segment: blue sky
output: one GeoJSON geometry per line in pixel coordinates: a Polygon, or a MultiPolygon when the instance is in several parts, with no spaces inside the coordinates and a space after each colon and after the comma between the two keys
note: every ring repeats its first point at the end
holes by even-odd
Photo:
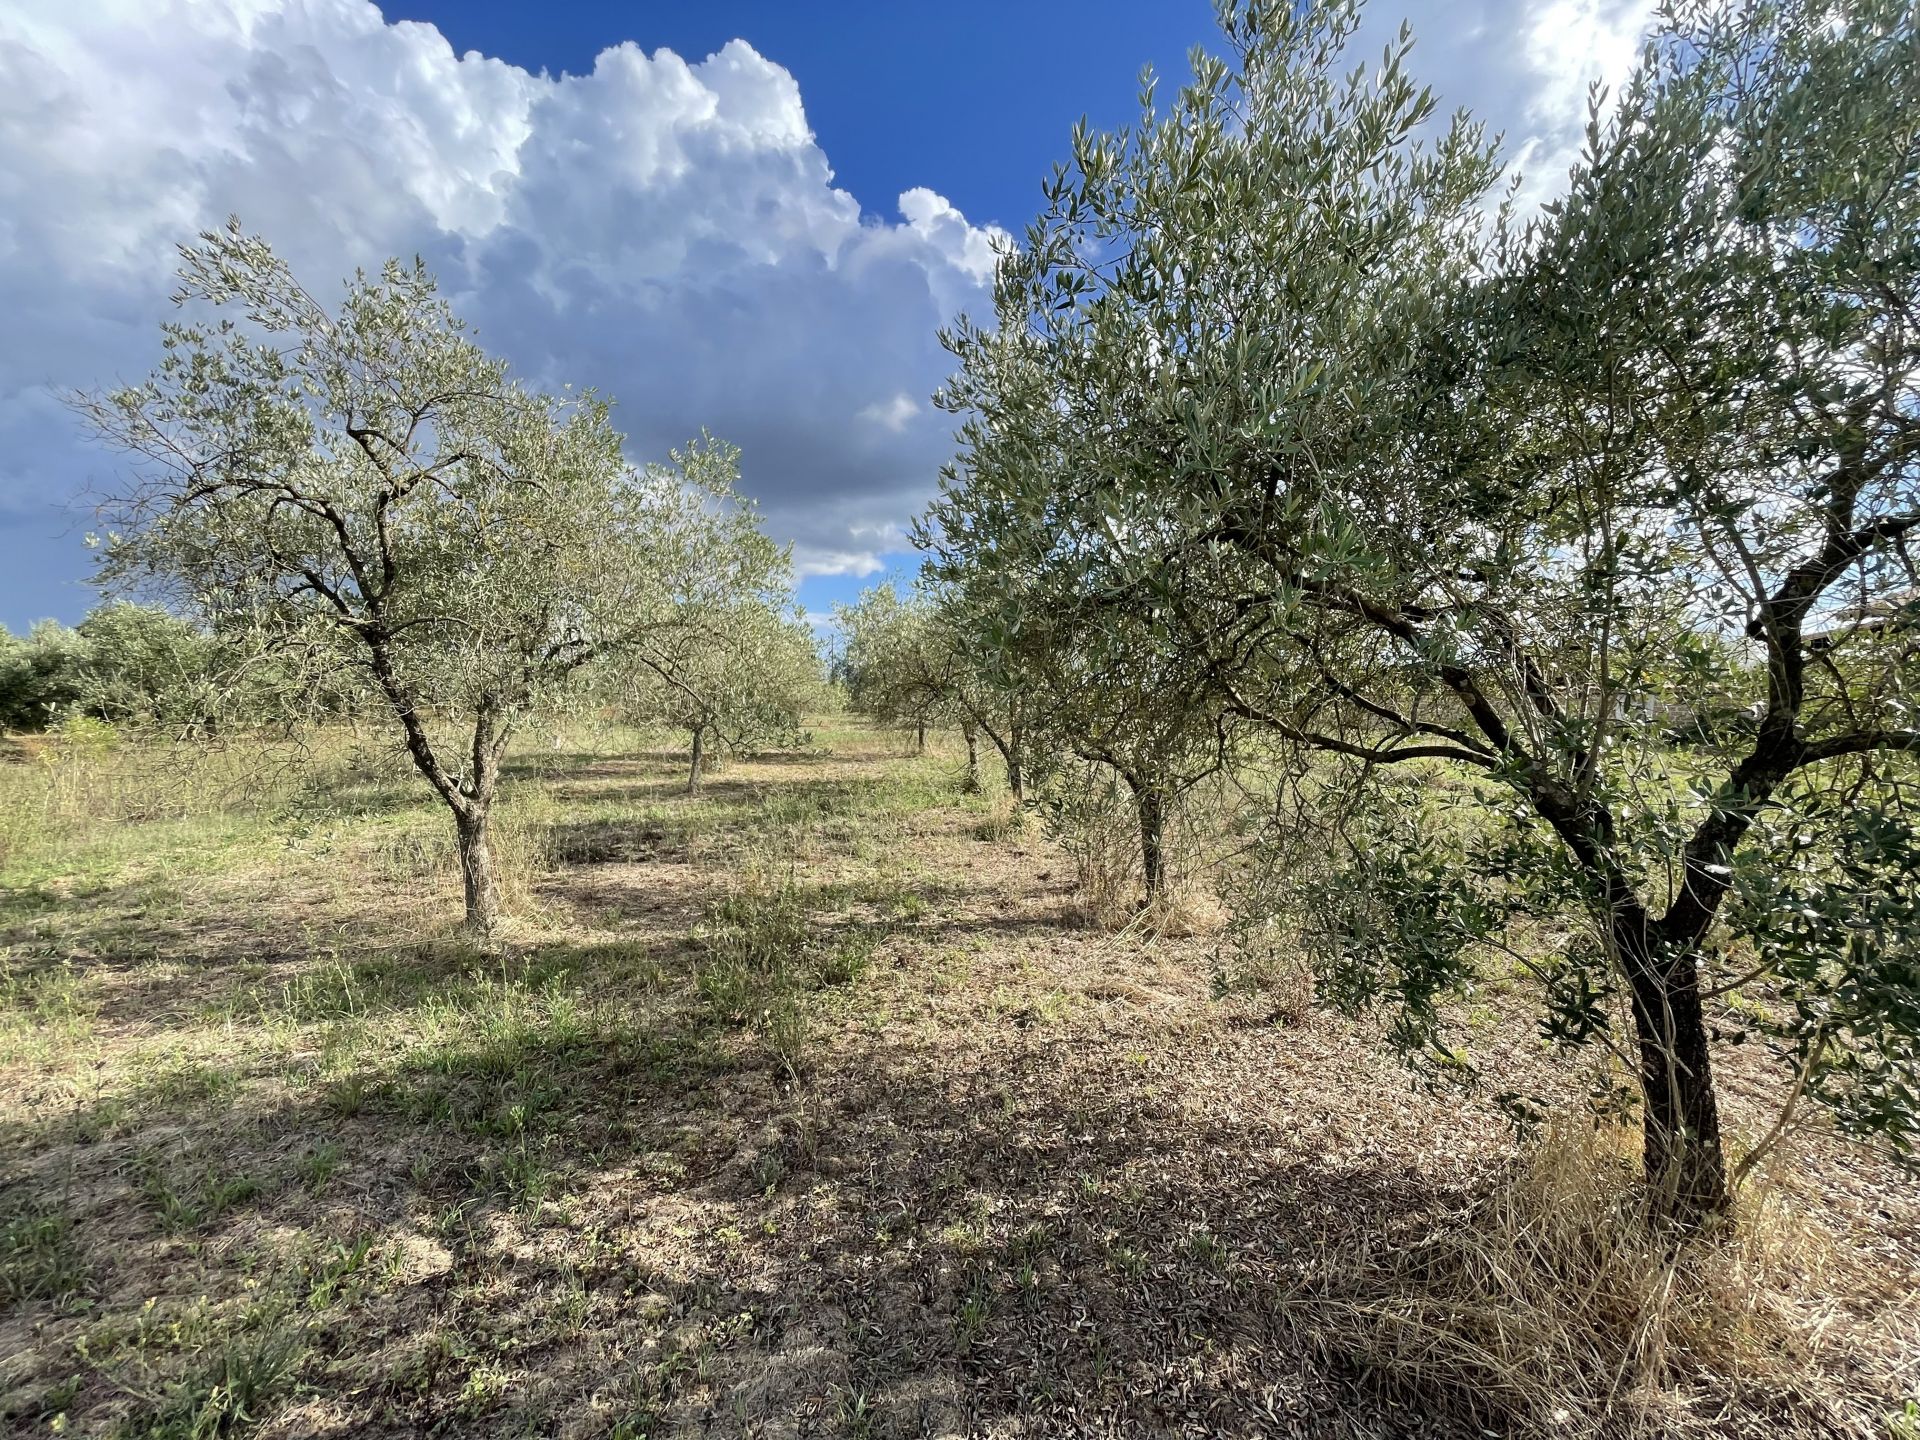
{"type": "MultiPolygon", "coordinates": [[[[975,222],[994,223],[1016,235],[1042,204],[1041,183],[1066,152],[1072,127],[1083,115],[1102,128],[1125,125],[1137,114],[1137,79],[1144,64],[1175,81],[1188,73],[1191,49],[1218,40],[1210,0],[1058,0],[1044,7],[1001,0],[955,6],[914,0],[838,0],[812,5],[783,0],[625,4],[598,0],[551,8],[465,0],[405,1],[381,6],[388,17],[433,23],[457,50],[477,49],[534,70],[587,72],[603,48],[622,39],[703,57],[738,36],[791,73],[799,84],[810,125],[832,165],[835,184],[848,190],[871,216],[890,210],[892,199],[913,186],[930,185],[975,222]]],[[[815,614],[887,579],[908,583],[918,562],[910,553],[888,552],[881,573],[807,576],[800,585],[801,601],[815,614]]]]}
{"type": "Polygon", "coordinates": [[[1064,158],[1072,125],[1084,114],[1104,126],[1124,124],[1135,115],[1136,75],[1147,62],[1164,74],[1185,77],[1190,49],[1218,39],[1210,0],[976,0],[962,5],[920,0],[709,0],[705,3],[623,3],[589,0],[555,6],[448,0],[394,0],[381,6],[389,19],[419,19],[433,23],[457,50],[477,49],[531,69],[585,73],[605,46],[630,38],[649,51],[663,45],[686,57],[706,56],[737,36],[793,75],[805,100],[807,117],[840,185],[876,212],[890,212],[894,196],[916,185],[932,186],[976,222],[989,221],[1017,230],[1040,205],[1040,185],[1053,161],[1064,158]]]}
{"type": "MultiPolygon", "coordinates": [[[[92,601],[83,541],[94,496],[120,483],[123,463],[80,435],[60,396],[138,378],[156,361],[175,244],[237,212],[323,294],[345,274],[394,254],[424,256],[479,337],[539,385],[591,384],[612,395],[634,459],[651,459],[706,427],[743,447],[743,480],[776,537],[794,544],[805,604],[816,611],[910,565],[904,534],[951,449],[951,421],[927,403],[948,368],[934,333],[959,310],[984,310],[995,247],[1027,222],[1079,116],[1109,127],[1132,119],[1141,65],[1184,79],[1190,47],[1215,40],[1206,0],[977,0],[964,6],[876,0],[525,4],[432,0],[7,0],[0,8],[0,454],[0,623],[78,617],[92,601]]],[[[1407,16],[1421,38],[1414,71],[1503,130],[1534,194],[1550,193],[1579,139],[1588,82],[1625,72],[1651,0],[1373,0],[1358,54],[1371,56],[1407,16]]]]}

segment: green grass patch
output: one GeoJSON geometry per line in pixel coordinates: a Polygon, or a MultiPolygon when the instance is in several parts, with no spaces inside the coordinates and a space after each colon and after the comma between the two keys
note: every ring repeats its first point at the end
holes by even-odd
{"type": "Polygon", "coordinates": [[[0,1197],[0,1301],[10,1306],[31,1301],[65,1302],[84,1290],[91,1273],[72,1221],[61,1208],[18,1189],[0,1197]]]}

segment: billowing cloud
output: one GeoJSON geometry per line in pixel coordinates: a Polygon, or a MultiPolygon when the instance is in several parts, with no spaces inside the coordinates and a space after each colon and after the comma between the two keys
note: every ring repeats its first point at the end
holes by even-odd
{"type": "Polygon", "coordinates": [[[1562,190],[1584,138],[1591,88],[1597,83],[1611,94],[1629,75],[1657,9],[1657,0],[1401,0],[1371,0],[1355,58],[1377,55],[1407,18],[1417,41],[1408,67],[1414,77],[1434,90],[1444,112],[1466,106],[1503,140],[1502,159],[1522,177],[1522,198],[1538,202],[1562,190]]]}
{"type": "Polygon", "coordinates": [[[865,407],[860,413],[860,418],[894,433],[904,430],[921,412],[921,406],[913,397],[904,392],[897,392],[888,400],[865,407]]]}
{"type": "MultiPolygon", "coordinates": [[[[935,333],[960,308],[982,309],[1001,231],[972,221],[933,188],[899,195],[896,220],[876,219],[835,184],[792,75],[738,40],[698,63],[624,43],[603,51],[590,74],[548,77],[475,53],[457,57],[433,26],[388,22],[363,0],[11,0],[0,17],[0,617],[84,609],[82,547],[85,490],[112,474],[117,460],[88,446],[56,398],[63,390],[135,379],[153,365],[177,243],[237,212],[317,286],[395,254],[424,256],[481,339],[540,384],[592,385],[613,394],[635,458],[653,457],[705,427],[743,447],[746,483],[807,574],[870,574],[903,545],[904,523],[932,489],[950,426],[925,400],[948,368],[935,333]]],[[[1427,0],[1417,68],[1451,103],[1472,100],[1544,176],[1563,172],[1579,132],[1588,80],[1624,70],[1648,8],[1641,0],[1427,0]]]]}
{"type": "Polygon", "coordinates": [[[791,75],[738,40],[698,64],[624,44],[603,51],[590,74],[548,78],[473,53],[459,58],[432,26],[385,23],[374,6],[354,0],[27,4],[0,16],[0,297],[10,332],[0,359],[0,518],[8,548],[26,555],[0,605],[9,614],[79,606],[48,591],[49,580],[82,573],[77,538],[85,513],[58,508],[115,463],[87,449],[56,399],[60,390],[137,377],[154,361],[176,243],[236,212],[317,285],[393,254],[423,254],[481,338],[540,383],[594,385],[614,395],[635,457],[654,456],[705,427],[743,446],[748,487],[809,572],[877,569],[874,549],[931,489],[948,427],[921,402],[946,372],[935,331],[959,307],[980,301],[996,238],[928,189],[909,191],[895,223],[875,222],[833,180],[791,75]]]}

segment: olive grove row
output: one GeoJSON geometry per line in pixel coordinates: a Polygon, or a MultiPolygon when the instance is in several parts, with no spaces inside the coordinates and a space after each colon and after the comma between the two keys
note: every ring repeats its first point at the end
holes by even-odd
{"type": "MultiPolygon", "coordinates": [[[[1612,1047],[1637,1080],[1647,1175],[1660,1212],[1690,1226],[1719,1215],[1764,1142],[1730,1165],[1712,1072],[1717,1016],[1732,1013],[1788,1067],[1788,1090],[1911,1156],[1920,1118],[1920,733],[1913,714],[1920,653],[1920,28],[1904,0],[1676,0],[1620,94],[1596,99],[1584,151],[1558,200],[1528,212],[1503,185],[1497,143],[1465,112],[1445,118],[1407,70],[1412,39],[1360,56],[1354,1],[1236,0],[1221,7],[1225,46],[1164,109],[1149,85],[1134,128],[1077,135],[1039,217],[999,264],[993,317],[948,332],[960,448],[917,532],[926,572],[912,597],[881,590],[843,615],[849,693],[870,714],[915,726],[949,725],[999,754],[1016,805],[1069,758],[1107,772],[1132,800],[1148,901],[1164,887],[1168,813],[1204,778],[1232,774],[1254,844],[1222,881],[1244,937],[1306,955],[1328,1000],[1387,1007],[1408,1053],[1453,1068],[1444,1004],[1493,962],[1532,973],[1551,1041],[1612,1047]]],[[[211,315],[165,328],[166,358],[144,384],[76,402],[104,439],[135,457],[102,545],[102,580],[197,618],[245,669],[271,663],[285,691],[377,708],[454,820],[472,924],[498,916],[488,829],[509,734],[536,708],[585,692],[685,726],[697,785],[703,750],[790,729],[818,676],[809,634],[791,613],[787,559],[735,492],[736,454],[708,437],[654,465],[630,465],[601,398],[537,393],[472,343],[418,263],[357,278],[329,309],[238,224],[183,251],[181,298],[211,315]]]]}
{"type": "Polygon", "coordinates": [[[1662,1213],[1691,1225],[1726,1211],[1739,1171],[1726,1157],[1713,1074],[1715,1027],[1776,1050],[1794,1098],[1826,1100],[1842,1123],[1912,1154],[1920,1105],[1920,727],[1920,570],[1920,29],[1902,0],[1674,4],[1620,94],[1596,97],[1583,153],[1559,198],[1529,213],[1502,184],[1497,144],[1465,111],[1445,118],[1409,72],[1410,36],[1380,54],[1355,54],[1356,4],[1242,0],[1222,9],[1227,49],[1163,108],[1149,85],[1138,125],[1113,135],[1081,130],[1025,240],[1001,262],[991,324],[962,322],[946,336],[959,370],[940,399],[961,421],[961,448],[917,534],[927,560],[917,596],[873,595],[848,617],[852,694],[879,715],[954,723],[1000,748],[1016,793],[1051,755],[1104,765],[1134,799],[1148,898],[1162,885],[1164,816],[1201,778],[1229,771],[1249,794],[1258,845],[1227,883],[1246,934],[1305,951],[1324,997],[1390,1007],[1398,1040],[1435,1066],[1457,1065],[1442,1007],[1490,962],[1533,972],[1551,1041],[1613,1046],[1638,1082],[1647,1172],[1662,1213]]]}

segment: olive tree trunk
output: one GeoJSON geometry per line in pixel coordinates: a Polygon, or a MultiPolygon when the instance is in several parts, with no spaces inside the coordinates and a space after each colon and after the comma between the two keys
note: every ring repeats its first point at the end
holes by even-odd
{"type": "Polygon", "coordinates": [[[1635,918],[1615,924],[1615,940],[1630,992],[1643,1103],[1643,1151],[1645,1172],[1655,1216],[1694,1230],[1727,1213],[1731,1205],[1726,1163],[1699,978],[1699,954],[1693,947],[1665,951],[1635,918]]]}
{"type": "Polygon", "coordinates": [[[691,756],[687,783],[685,789],[689,795],[697,792],[702,776],[704,764],[704,743],[705,725],[696,725],[692,730],[691,756]]]}
{"type": "Polygon", "coordinates": [[[483,704],[476,713],[469,757],[470,769],[464,783],[457,782],[448,798],[455,815],[457,842],[465,900],[465,923],[475,934],[488,935],[494,930],[501,916],[500,888],[492,845],[491,814],[498,783],[500,762],[511,726],[495,704],[483,704]]]}
{"type": "Polygon", "coordinates": [[[499,885],[491,839],[490,803],[456,813],[457,846],[463,881],[466,927],[480,934],[491,933],[499,921],[501,910],[499,885]]]}
{"type": "Polygon", "coordinates": [[[482,935],[492,932],[501,916],[500,888],[491,841],[491,809],[498,785],[500,762],[512,730],[512,711],[496,697],[484,697],[474,710],[466,777],[450,772],[436,751],[415,695],[396,673],[388,637],[382,632],[368,637],[369,666],[404,734],[408,753],[416,768],[442,798],[453,815],[464,890],[466,927],[482,935]]]}
{"type": "Polygon", "coordinates": [[[976,794],[983,789],[979,760],[977,731],[971,726],[963,726],[962,731],[966,749],[966,770],[962,788],[965,793],[976,794]]]}
{"type": "Polygon", "coordinates": [[[1017,726],[1006,727],[1004,731],[992,725],[982,724],[979,728],[983,729],[1003,760],[1008,788],[1016,808],[1024,804],[1024,748],[1021,729],[1017,726]]]}
{"type": "Polygon", "coordinates": [[[1147,900],[1149,904],[1159,898],[1164,886],[1164,840],[1165,796],[1156,785],[1124,776],[1135,803],[1147,900]]]}

